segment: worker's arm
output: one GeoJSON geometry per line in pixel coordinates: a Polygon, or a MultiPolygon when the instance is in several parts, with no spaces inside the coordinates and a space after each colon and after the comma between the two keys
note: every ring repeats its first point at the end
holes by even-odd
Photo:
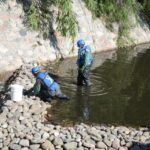
{"type": "Polygon", "coordinates": [[[39,94],[39,93],[41,89],[41,82],[38,78],[36,81],[36,82],[33,87],[33,94],[35,95],[39,94]]]}
{"type": "Polygon", "coordinates": [[[28,90],[24,90],[23,94],[24,92],[24,95],[30,96],[39,94],[41,87],[41,81],[38,79],[37,78],[36,82],[32,88],[28,90]]]}

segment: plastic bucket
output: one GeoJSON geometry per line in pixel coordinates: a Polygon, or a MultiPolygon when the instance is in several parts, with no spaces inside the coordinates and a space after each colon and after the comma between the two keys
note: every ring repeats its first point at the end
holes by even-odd
{"type": "Polygon", "coordinates": [[[10,93],[11,97],[11,100],[16,101],[22,101],[23,90],[23,86],[16,84],[10,86],[11,90],[11,95],[10,93]]]}

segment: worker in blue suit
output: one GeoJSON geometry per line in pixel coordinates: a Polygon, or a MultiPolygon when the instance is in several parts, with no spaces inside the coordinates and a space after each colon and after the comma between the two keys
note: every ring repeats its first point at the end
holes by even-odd
{"type": "Polygon", "coordinates": [[[39,67],[37,66],[32,68],[32,73],[36,78],[36,82],[33,87],[34,88],[32,88],[28,91],[25,93],[28,95],[36,95],[43,99],[47,101],[51,101],[52,99],[57,98],[64,100],[69,100],[69,97],[68,97],[61,92],[59,84],[55,81],[54,80],[49,74],[48,72],[41,72],[39,67]]]}
{"type": "Polygon", "coordinates": [[[90,70],[93,62],[93,58],[90,45],[85,45],[85,41],[82,39],[81,39],[77,41],[77,47],[79,48],[78,51],[78,57],[77,61],[78,71],[77,84],[79,85],[83,85],[84,82],[86,86],[90,86],[91,85],[90,78],[90,70]]]}

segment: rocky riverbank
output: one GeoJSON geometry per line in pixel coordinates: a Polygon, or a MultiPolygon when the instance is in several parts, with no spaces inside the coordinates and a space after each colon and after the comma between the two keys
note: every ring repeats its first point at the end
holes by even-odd
{"type": "MultiPolygon", "coordinates": [[[[11,149],[12,150],[41,150],[39,149],[48,150],[84,150],[129,150],[127,149],[136,150],[149,150],[150,136],[150,132],[148,128],[135,128],[120,126],[89,125],[83,124],[76,125],[72,127],[63,127],[58,125],[54,125],[49,122],[48,124],[45,117],[47,113],[47,108],[51,108],[51,104],[46,102],[41,101],[38,97],[33,96],[29,97],[25,96],[23,97],[23,101],[18,103],[10,100],[8,91],[7,93],[1,94],[1,109],[2,111],[0,115],[0,149],[5,150],[11,149]]],[[[27,89],[31,88],[35,80],[30,72],[32,65],[28,64],[30,65],[25,65],[18,69],[8,81],[8,84],[15,83],[21,84],[27,89]]]]}

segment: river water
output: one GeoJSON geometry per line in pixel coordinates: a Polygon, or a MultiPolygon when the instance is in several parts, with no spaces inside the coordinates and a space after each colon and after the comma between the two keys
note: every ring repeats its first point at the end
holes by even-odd
{"type": "Polygon", "coordinates": [[[95,56],[95,60],[93,69],[91,73],[91,80],[93,84],[91,87],[79,87],[75,85],[76,80],[77,72],[74,68],[75,60],[71,59],[63,62],[60,66],[60,75],[63,75],[60,79],[61,88],[64,93],[70,96],[71,100],[66,102],[58,101],[53,103],[53,107],[49,112],[53,116],[48,118],[52,123],[58,124],[79,123],[79,122],[100,124],[136,126],[145,126],[150,125],[150,50],[148,45],[146,48],[140,47],[131,48],[118,50],[117,52],[113,51],[105,53],[101,53],[95,56]],[[62,69],[66,73],[62,74],[62,69]],[[69,70],[65,70],[66,67],[69,70]]]}

